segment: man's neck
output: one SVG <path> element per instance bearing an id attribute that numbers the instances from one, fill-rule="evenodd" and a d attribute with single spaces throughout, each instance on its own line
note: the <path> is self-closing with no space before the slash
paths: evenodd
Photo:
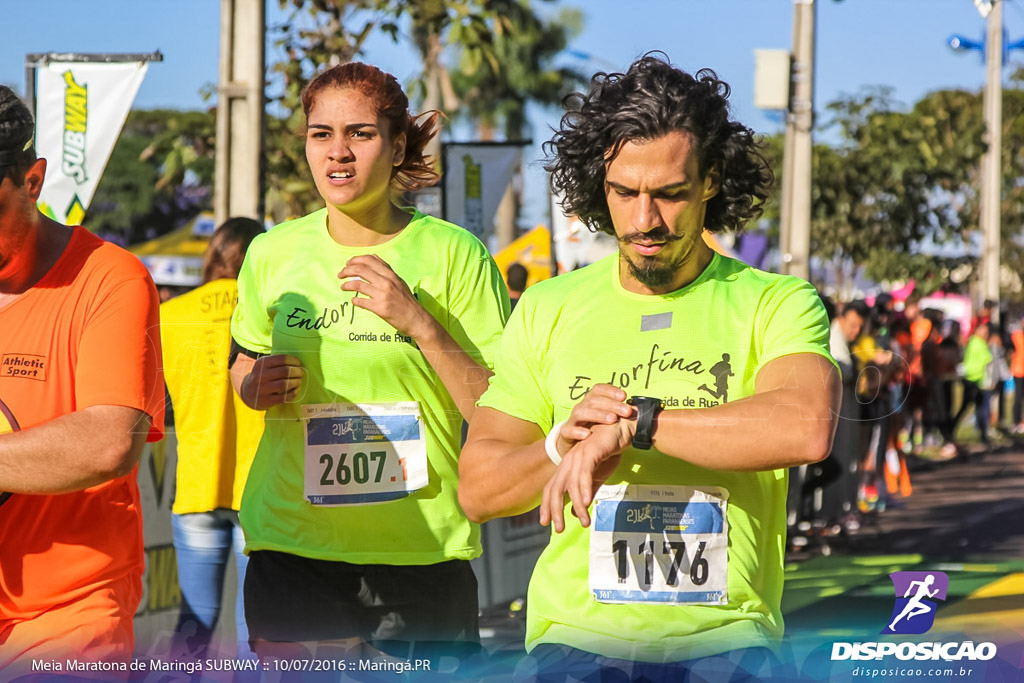
<path id="1" fill-rule="evenodd" d="M 23 246 L 23 252 L 16 261 L 11 263 L 10 271 L 0 276 L 0 295 L 7 301 L 26 292 L 37 284 L 54 265 L 60 257 L 69 243 L 73 230 L 40 214 L 37 218 L 37 223 Z"/>

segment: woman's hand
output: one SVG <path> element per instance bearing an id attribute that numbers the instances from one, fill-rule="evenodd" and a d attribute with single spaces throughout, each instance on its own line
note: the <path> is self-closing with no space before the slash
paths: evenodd
<path id="1" fill-rule="evenodd" d="M 242 380 L 239 389 L 239 395 L 245 404 L 256 410 L 265 410 L 273 406 L 295 400 L 304 375 L 304 370 L 299 359 L 289 355 L 279 354 L 260 357 L 254 361 L 244 356 L 239 356 L 240 361 L 244 360 L 252 363 L 251 368 Z"/>
<path id="2" fill-rule="evenodd" d="M 436 321 L 419 303 L 403 280 L 377 255 L 360 255 L 350 259 L 338 274 L 339 278 L 345 279 L 341 286 L 343 291 L 353 291 L 358 294 L 352 300 L 354 305 L 373 312 L 401 333 L 416 339 L 429 332 Z"/>

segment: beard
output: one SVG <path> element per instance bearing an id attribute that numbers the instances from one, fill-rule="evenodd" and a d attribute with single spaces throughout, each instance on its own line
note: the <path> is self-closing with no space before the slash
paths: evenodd
<path id="1" fill-rule="evenodd" d="M 658 262 L 655 257 L 648 257 L 642 256 L 638 264 L 623 254 L 622 258 L 626 261 L 627 267 L 632 277 L 648 288 L 661 288 L 670 284 L 678 269 L 679 264 L 672 262 Z"/>
<path id="2" fill-rule="evenodd" d="M 644 286 L 653 289 L 668 286 L 672 281 L 685 259 L 685 254 L 681 254 L 674 259 L 668 260 L 660 260 L 658 255 L 651 256 L 633 255 L 640 260 L 634 261 L 625 251 L 620 249 L 620 257 L 625 261 L 631 276 Z M 671 243 L 681 240 L 682 236 L 673 235 L 664 230 L 659 230 L 646 235 L 639 233 L 633 233 L 617 238 L 620 246 L 632 243 L 644 243 L 650 241 L 664 242 L 667 248 Z"/>

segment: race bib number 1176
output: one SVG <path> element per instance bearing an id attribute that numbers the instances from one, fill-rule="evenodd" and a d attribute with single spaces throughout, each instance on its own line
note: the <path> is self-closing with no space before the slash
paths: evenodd
<path id="1" fill-rule="evenodd" d="M 592 593 L 598 602 L 625 603 L 724 604 L 727 600 L 728 537 L 727 512 L 728 492 L 720 488 L 700 489 L 682 486 L 623 485 L 601 487 L 595 498 L 590 544 L 589 578 Z"/>

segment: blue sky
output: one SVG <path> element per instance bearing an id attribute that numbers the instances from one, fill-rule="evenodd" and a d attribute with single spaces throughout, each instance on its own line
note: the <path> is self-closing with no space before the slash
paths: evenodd
<path id="1" fill-rule="evenodd" d="M 190 109 L 206 107 L 199 90 L 217 80 L 220 1 L 205 0 L 0 0 L 0 82 L 24 91 L 24 55 L 34 52 L 149 52 L 160 49 L 165 61 L 152 65 L 134 106 Z M 590 61 L 568 58 L 587 71 L 623 68 L 646 50 L 663 49 L 675 64 L 690 70 L 711 66 L 732 86 L 735 116 L 760 132 L 772 133 L 782 129 L 779 116 L 760 111 L 753 106 L 754 49 L 791 47 L 793 0 L 563 0 L 559 3 L 583 9 L 586 27 L 571 47 L 594 58 Z M 970 0 L 818 0 L 816 110 L 840 95 L 876 85 L 892 86 L 897 100 L 909 105 L 931 90 L 946 88 L 981 89 L 985 70 L 978 53 L 954 53 L 945 42 L 955 32 L 980 41 L 985 23 Z M 406 82 L 417 72 L 413 54 L 382 39 L 371 41 L 365 60 L 379 65 Z M 1005 0 L 1004 18 L 1011 41 L 1024 37 L 1024 0 Z M 539 156 L 539 146 L 558 119 L 558 111 L 536 112 L 532 120 L 536 145 L 527 152 L 527 161 Z M 275 0 L 268 0 L 268 24 L 283 18 Z M 1008 77 L 1014 64 L 1024 64 L 1024 52 L 1016 52 L 1004 73 Z M 280 51 L 268 47 L 267 62 L 281 58 Z M 553 5 L 534 1 L 547 9 Z"/>

